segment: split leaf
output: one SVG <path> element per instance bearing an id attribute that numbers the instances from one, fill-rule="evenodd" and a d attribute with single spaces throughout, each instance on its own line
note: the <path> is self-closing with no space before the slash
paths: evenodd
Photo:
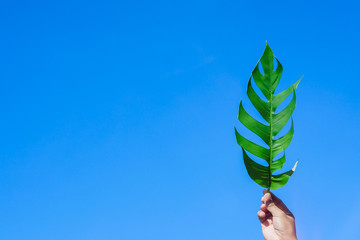
<path id="1" fill-rule="evenodd" d="M 238 119 L 243 125 L 259 137 L 268 147 L 263 147 L 243 137 L 235 128 L 235 132 L 237 143 L 242 147 L 243 153 L 243 157 L 247 171 L 251 179 L 264 188 L 273 189 L 277 189 L 285 185 L 297 166 L 297 161 L 294 167 L 290 170 L 281 174 L 272 174 L 276 171 L 281 169 L 285 162 L 285 150 L 289 145 L 293 137 L 294 131 L 294 125 L 292 119 L 290 129 L 287 133 L 280 137 L 277 136 L 289 121 L 295 108 L 296 102 L 296 96 L 295 91 L 301 79 L 296 82 L 282 92 L 275 94 L 275 90 L 279 83 L 283 70 L 282 66 L 278 59 L 274 56 L 273 52 L 267 43 L 262 57 L 256 65 L 249 80 L 247 88 L 247 95 L 252 104 L 266 122 L 266 125 L 252 117 L 245 109 L 241 101 L 239 106 Z M 292 94 L 292 100 L 284 109 L 277 113 L 275 113 L 280 104 Z M 248 153 L 267 161 L 267 166 L 258 163 L 251 158 Z M 256 85 L 264 96 L 265 101 L 256 93 L 252 85 L 252 78 Z M 279 159 L 274 160 L 280 153 L 284 153 Z M 259 68 L 261 63 L 264 74 L 262 74 Z M 278 66 L 274 69 L 274 59 Z"/>

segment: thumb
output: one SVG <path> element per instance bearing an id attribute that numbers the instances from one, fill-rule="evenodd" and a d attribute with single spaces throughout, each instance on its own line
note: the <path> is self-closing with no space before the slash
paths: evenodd
<path id="1" fill-rule="evenodd" d="M 270 192 L 266 192 L 263 198 L 264 202 L 265 205 L 269 212 L 274 216 L 280 216 L 288 213 L 289 211 L 283 202 L 272 193 Z"/>

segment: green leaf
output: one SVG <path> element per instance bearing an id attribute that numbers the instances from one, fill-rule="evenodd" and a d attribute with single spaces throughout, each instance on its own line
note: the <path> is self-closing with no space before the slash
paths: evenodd
<path id="1" fill-rule="evenodd" d="M 243 148 L 243 156 L 246 168 L 251 179 L 252 179 L 257 183 L 263 187 L 267 188 L 269 184 L 269 175 L 268 168 L 262 165 L 257 163 L 250 158 L 247 154 L 245 150 Z"/>
<path id="2" fill-rule="evenodd" d="M 267 161 L 268 161 L 269 157 L 269 149 L 267 149 L 252 142 L 248 140 L 238 133 L 238 132 L 235 128 L 235 131 L 237 142 L 240 146 L 254 155 Z"/>
<path id="3" fill-rule="evenodd" d="M 247 86 L 247 95 L 251 103 L 268 124 L 264 124 L 252 117 L 245 109 L 241 101 L 239 106 L 238 119 L 243 125 L 259 137 L 269 147 L 263 147 L 245 138 L 235 129 L 235 134 L 237 142 L 242 148 L 244 162 L 248 173 L 251 179 L 261 186 L 270 189 L 277 189 L 285 185 L 296 168 L 297 164 L 289 171 L 279 174 L 273 174 L 274 172 L 282 169 L 286 159 L 284 151 L 289 145 L 293 137 L 294 131 L 294 125 L 291 119 L 291 126 L 287 133 L 282 136 L 276 137 L 279 133 L 286 125 L 289 121 L 295 108 L 296 102 L 296 96 L 295 91 L 301 79 L 300 79 L 283 91 L 275 95 L 275 91 L 279 83 L 283 71 L 283 67 L 277 58 L 275 58 L 273 52 L 267 43 L 263 54 L 253 70 Z M 292 93 L 292 100 L 282 111 L 275 113 L 276 110 L 284 100 L 290 96 Z M 248 152 L 266 161 L 267 165 L 265 166 L 253 160 L 247 153 Z M 265 97 L 267 101 L 264 101 L 255 91 L 252 85 L 252 78 L 261 92 Z M 284 153 L 278 160 L 274 160 L 275 156 Z M 260 64 L 265 74 L 260 73 Z M 277 63 L 277 66 L 274 70 L 274 59 Z"/>
<path id="4" fill-rule="evenodd" d="M 248 84 L 247 93 L 247 94 L 251 102 L 264 119 L 268 122 L 270 121 L 270 115 L 271 111 L 269 110 L 270 106 L 268 102 L 263 101 L 255 92 L 251 84 L 251 77 Z"/>
<path id="5" fill-rule="evenodd" d="M 250 130 L 260 137 L 265 143 L 269 144 L 269 140 L 270 140 L 269 136 L 270 130 L 269 126 L 263 124 L 258 121 L 252 117 L 247 113 L 243 107 L 242 102 L 240 102 L 238 118 L 241 123 Z"/>

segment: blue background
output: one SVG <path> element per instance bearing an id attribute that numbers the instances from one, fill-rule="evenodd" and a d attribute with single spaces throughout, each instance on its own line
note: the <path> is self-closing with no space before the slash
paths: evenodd
<path id="1" fill-rule="evenodd" d="M 299 159 L 298 168 L 286 186 L 274 192 L 288 205 L 296 217 L 299 239 L 358 239 L 360 232 L 358 225 L 360 211 L 359 172 L 360 168 L 359 135 L 360 102 L 359 55 L 360 30 L 359 0 L 330 1 L 71 1 L 18 1 L 2 0 L 0 7 L 0 209 L 0 240 L 82 240 L 102 239 L 141 240 L 145 239 L 164 240 L 204 239 L 209 240 L 261 239 L 262 235 L 257 217 L 263 190 L 248 177 L 241 156 L 241 149 L 235 142 L 234 125 L 247 135 L 237 120 L 238 103 L 242 97 L 249 108 L 245 93 L 248 79 L 265 46 L 266 39 L 285 69 L 278 89 L 284 89 L 304 75 L 297 91 L 297 106 L 294 114 L 295 136 L 287 152 L 286 171 Z"/>

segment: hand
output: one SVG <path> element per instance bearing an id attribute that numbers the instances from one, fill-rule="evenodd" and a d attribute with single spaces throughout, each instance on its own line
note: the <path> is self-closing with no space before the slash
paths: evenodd
<path id="1" fill-rule="evenodd" d="M 281 200 L 272 193 L 265 190 L 263 191 L 264 195 L 261 199 L 262 203 L 263 203 L 260 207 L 261 210 L 258 212 L 258 216 L 261 223 L 262 230 L 265 240 L 297 240 L 296 234 L 295 223 L 295 219 L 293 215 Z"/>

